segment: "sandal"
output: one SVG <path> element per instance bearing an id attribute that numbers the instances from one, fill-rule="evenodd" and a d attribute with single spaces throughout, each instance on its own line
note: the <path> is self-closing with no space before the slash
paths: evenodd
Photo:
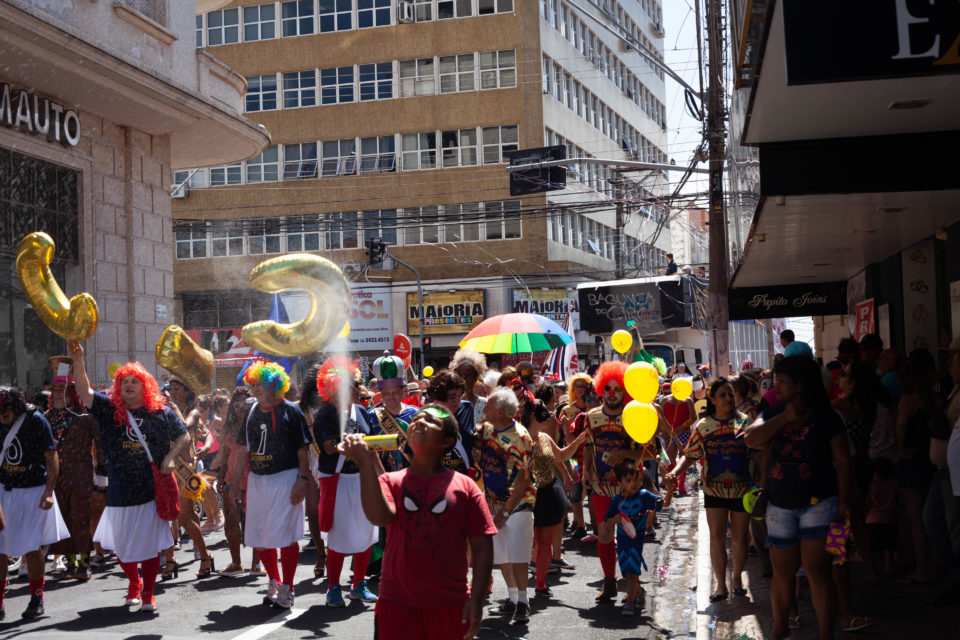
<path id="1" fill-rule="evenodd" d="M 262 568 L 259 564 L 251 566 L 248 574 L 255 576 L 259 576 L 266 575 L 266 571 L 262 569 Z"/>
<path id="2" fill-rule="evenodd" d="M 222 577 L 228 577 L 230 578 L 243 576 L 244 570 L 242 565 L 236 563 L 232 563 L 224 569 L 219 571 L 218 575 Z"/>
<path id="3" fill-rule="evenodd" d="M 743 597 L 747 595 L 747 591 L 746 589 L 742 587 L 737 587 L 739 588 L 734 588 L 732 592 L 734 596 Z"/>
<path id="4" fill-rule="evenodd" d="M 215 570 L 215 565 L 214 558 L 208 554 L 207 557 L 202 559 L 201 562 L 200 568 L 196 573 L 197 578 L 200 579 L 206 578 L 211 576 Z"/>
<path id="5" fill-rule="evenodd" d="M 855 615 L 851 619 L 848 624 L 842 626 L 842 631 L 847 632 L 852 632 L 861 630 L 869 627 L 877 623 L 868 617 Z"/>
<path id="6" fill-rule="evenodd" d="M 167 581 L 173 578 L 178 578 L 179 566 L 175 561 L 166 561 L 160 575 L 162 581 Z"/>
<path id="7" fill-rule="evenodd" d="M 709 599 L 710 602 L 713 603 L 719 602 L 727 599 L 729 594 L 727 593 L 716 593 L 711 595 Z"/>
<path id="8" fill-rule="evenodd" d="M 322 578 L 325 574 L 325 570 L 326 558 L 327 557 L 323 556 L 318 558 L 313 570 L 315 578 Z"/>

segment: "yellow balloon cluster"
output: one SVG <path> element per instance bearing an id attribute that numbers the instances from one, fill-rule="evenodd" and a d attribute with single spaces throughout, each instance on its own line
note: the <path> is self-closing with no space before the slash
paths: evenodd
<path id="1" fill-rule="evenodd" d="M 681 377 L 672 381 L 671 386 L 671 391 L 674 398 L 679 401 L 682 402 L 690 398 L 693 392 L 693 388 L 692 379 L 688 377 Z"/>
<path id="2" fill-rule="evenodd" d="M 157 343 L 155 356 L 158 365 L 167 370 L 186 384 L 193 392 L 198 394 L 210 391 L 214 373 L 214 358 L 211 352 L 202 348 L 186 334 L 182 328 L 176 325 L 172 325 L 165 329 Z"/>
<path id="3" fill-rule="evenodd" d="M 434 369 L 433 367 L 428 365 L 429 366 L 424 367 L 423 372 L 423 374 L 424 378 L 428 378 L 434 375 Z"/>
<path id="4" fill-rule="evenodd" d="M 649 403 L 654 401 L 659 391 L 659 374 L 652 364 L 645 362 L 635 362 L 628 367 L 624 375 L 624 384 L 629 395 L 635 400 L 641 403 Z"/>
<path id="5" fill-rule="evenodd" d="M 630 333 L 624 330 L 618 330 L 611 335 L 611 343 L 613 348 L 617 353 L 624 354 L 630 349 L 633 343 L 633 339 Z"/>
<path id="6" fill-rule="evenodd" d="M 96 300 L 89 293 L 81 293 L 68 300 L 58 285 L 49 268 L 55 249 L 54 241 L 47 233 L 35 232 L 24 237 L 18 248 L 16 256 L 16 270 L 23 290 L 29 302 L 40 318 L 54 333 L 67 340 L 78 342 L 88 339 L 95 331 L 99 314 Z"/>
<path id="7" fill-rule="evenodd" d="M 242 330 L 243 339 L 250 346 L 262 352 L 274 355 L 292 357 L 315 353 L 327 345 L 342 332 L 346 324 L 351 303 L 350 287 L 339 268 L 329 260 L 312 254 L 297 253 L 284 255 L 264 261 L 251 271 L 248 282 L 253 289 L 268 293 L 279 293 L 283 291 L 298 289 L 306 290 L 310 297 L 310 308 L 301 322 L 289 324 L 282 324 L 269 320 L 262 320 L 245 325 Z"/>
<path id="8" fill-rule="evenodd" d="M 647 403 L 643 403 L 633 400 L 625 406 L 622 416 L 623 425 L 629 436 L 642 445 L 650 441 L 656 432 L 659 421 L 659 416 L 655 407 Z"/>

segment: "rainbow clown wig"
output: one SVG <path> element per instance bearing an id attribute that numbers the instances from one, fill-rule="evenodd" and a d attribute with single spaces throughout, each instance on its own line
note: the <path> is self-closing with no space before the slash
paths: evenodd
<path id="1" fill-rule="evenodd" d="M 251 387 L 256 384 L 261 384 L 267 389 L 273 392 L 276 398 L 281 399 L 290 387 L 290 382 L 289 377 L 280 364 L 263 360 L 254 360 L 244 373 L 244 382 Z"/>
<path id="2" fill-rule="evenodd" d="M 152 412 L 159 410 L 166 404 L 166 399 L 161 395 L 157 381 L 145 368 L 140 362 L 128 362 L 118 369 L 114 376 L 114 380 L 110 394 L 111 403 L 114 408 L 114 418 L 117 426 L 126 428 L 128 423 L 127 408 L 121 397 L 121 387 L 124 379 L 132 376 L 141 381 L 144 407 L 147 411 Z"/>
<path id="3" fill-rule="evenodd" d="M 595 374 L 593 379 L 596 392 L 602 399 L 604 396 L 604 389 L 608 382 L 615 381 L 624 389 L 624 396 L 623 403 L 626 404 L 632 400 L 624 384 L 624 377 L 628 364 L 622 360 L 604 362 L 600 365 Z"/>
<path id="4" fill-rule="evenodd" d="M 358 370 L 358 363 L 343 356 L 334 356 L 324 362 L 318 372 L 317 377 L 317 388 L 320 399 L 325 402 L 331 402 L 336 400 L 338 392 L 344 380 L 351 385 L 356 378 Z"/>

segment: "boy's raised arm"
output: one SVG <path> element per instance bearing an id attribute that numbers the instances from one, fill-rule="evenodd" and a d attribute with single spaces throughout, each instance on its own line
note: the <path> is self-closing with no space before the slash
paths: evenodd
<path id="1" fill-rule="evenodd" d="M 365 516 L 374 526 L 387 526 L 396 516 L 396 508 L 387 498 L 378 478 L 385 472 L 376 453 L 370 450 L 364 441 L 362 434 L 346 434 L 342 443 L 337 446 L 337 451 L 351 459 L 358 465 L 361 484 L 361 501 Z"/>

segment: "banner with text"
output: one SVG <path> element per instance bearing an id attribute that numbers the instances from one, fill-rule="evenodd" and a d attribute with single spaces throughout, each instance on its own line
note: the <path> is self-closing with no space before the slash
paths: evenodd
<path id="1" fill-rule="evenodd" d="M 349 349 L 356 351 L 367 351 L 391 349 L 393 340 L 393 330 L 391 321 L 392 307 L 391 289 L 387 286 L 369 286 L 351 285 L 352 303 L 348 321 L 350 325 Z M 291 322 L 296 322 L 303 318 L 309 310 L 310 304 L 309 294 L 299 291 L 281 293 Z"/>
<path id="2" fill-rule="evenodd" d="M 415 336 L 419 334 L 419 320 L 422 314 L 424 321 L 424 335 L 467 333 L 486 318 L 485 309 L 484 289 L 458 291 L 427 293 L 423 295 L 423 308 L 419 309 L 417 296 L 415 292 L 407 294 L 408 335 Z"/>
<path id="3" fill-rule="evenodd" d="M 568 312 L 571 314 L 571 330 L 575 331 L 580 329 L 578 296 L 576 290 L 558 289 L 514 289 L 513 293 L 512 312 L 517 313 L 532 313 L 546 317 L 562 325 Z"/>
<path id="4" fill-rule="evenodd" d="M 729 303 L 729 316 L 731 320 L 817 316 L 845 314 L 847 310 L 846 282 L 832 282 L 797 285 L 776 285 L 768 287 L 747 287 L 730 289 L 728 293 Z"/>

